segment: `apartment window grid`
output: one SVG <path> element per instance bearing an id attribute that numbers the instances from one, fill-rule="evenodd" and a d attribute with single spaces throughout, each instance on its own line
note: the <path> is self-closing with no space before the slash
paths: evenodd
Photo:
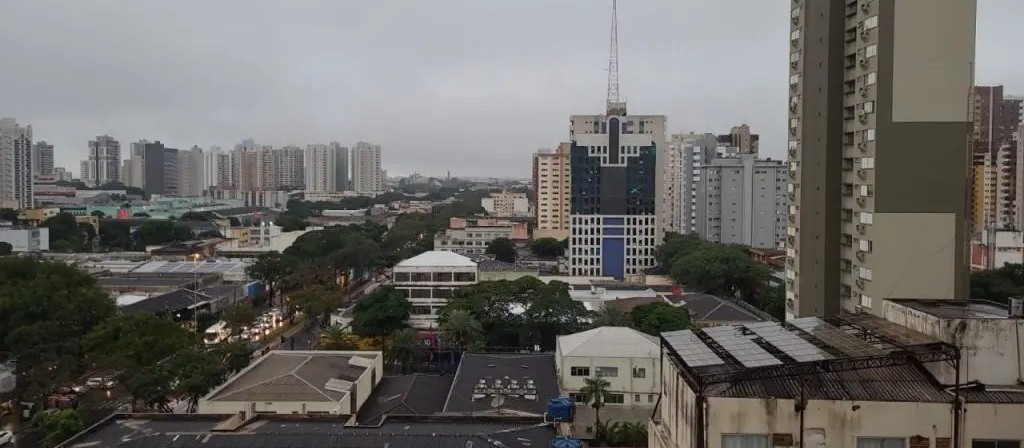
<path id="1" fill-rule="evenodd" d="M 857 448 L 906 448 L 906 438 L 886 437 L 858 437 L 856 441 L 857 445 Z"/>
<path id="2" fill-rule="evenodd" d="M 722 448 L 769 448 L 769 436 L 761 434 L 722 434 Z"/>

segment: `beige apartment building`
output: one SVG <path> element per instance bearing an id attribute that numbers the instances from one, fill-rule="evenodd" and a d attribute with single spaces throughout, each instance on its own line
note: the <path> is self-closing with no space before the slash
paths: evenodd
<path id="1" fill-rule="evenodd" d="M 568 238 L 570 229 L 570 163 L 569 156 L 571 144 L 563 141 L 556 149 L 539 150 L 533 157 L 533 181 L 537 199 L 535 208 L 536 222 L 534 233 L 534 238 L 540 238 L 549 237 L 561 240 Z"/>
<path id="2" fill-rule="evenodd" d="M 788 317 L 836 315 L 841 309 L 880 312 L 879 303 L 886 297 L 926 297 L 961 300 L 968 294 L 967 214 L 968 140 L 972 131 L 968 115 L 975 48 L 976 0 L 847 0 L 825 1 L 793 0 L 791 13 L 790 66 L 789 178 L 791 183 L 786 276 Z"/>

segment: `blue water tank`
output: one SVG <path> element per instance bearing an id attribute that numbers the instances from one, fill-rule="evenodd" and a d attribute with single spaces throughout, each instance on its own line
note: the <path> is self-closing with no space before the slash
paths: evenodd
<path id="1" fill-rule="evenodd" d="M 557 437 L 550 442 L 550 448 L 583 448 L 583 442 L 579 439 L 564 437 Z"/>
<path id="2" fill-rule="evenodd" d="M 258 296 L 263 292 L 264 288 L 262 283 L 257 281 L 248 283 L 245 287 L 245 291 L 246 297 L 252 298 Z"/>
<path id="3" fill-rule="evenodd" d="M 573 421 L 575 405 L 573 398 L 568 397 L 559 397 L 549 400 L 547 407 L 548 418 L 553 421 Z"/>

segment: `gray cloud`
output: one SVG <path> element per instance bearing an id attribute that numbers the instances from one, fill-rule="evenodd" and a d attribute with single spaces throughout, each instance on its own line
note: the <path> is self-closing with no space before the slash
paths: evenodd
<path id="1" fill-rule="evenodd" d="M 247 136 L 272 145 L 365 140 L 383 144 L 385 168 L 394 173 L 528 175 L 531 152 L 566 139 L 568 115 L 601 112 L 604 100 L 609 14 L 609 2 L 589 0 L 522 0 L 510 2 L 471 0 L 396 0 L 380 1 L 160 0 L 5 0 L 4 25 L 0 30 L 1 84 L 7 87 L 0 101 L 0 113 L 34 125 L 36 137 L 56 144 L 58 162 L 75 171 L 91 137 L 108 132 L 126 144 L 140 138 L 157 139 L 178 147 L 219 145 L 227 148 Z M 621 88 L 635 114 L 667 114 L 671 131 L 723 131 L 742 121 L 762 134 L 762 151 L 781 158 L 785 144 L 788 0 L 623 0 L 620 4 Z M 1012 53 L 1018 22 L 1024 15 L 1024 2 L 1013 0 L 979 0 L 977 83 L 1003 83 L 1012 92 L 1024 94 L 1024 63 Z"/>

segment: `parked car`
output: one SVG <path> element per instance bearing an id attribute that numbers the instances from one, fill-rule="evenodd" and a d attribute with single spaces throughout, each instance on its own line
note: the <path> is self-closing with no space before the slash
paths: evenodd
<path id="1" fill-rule="evenodd" d="M 102 387 L 104 383 L 103 384 L 103 379 L 98 377 L 93 377 L 86 380 L 86 386 L 93 389 L 98 389 Z"/>
<path id="2" fill-rule="evenodd" d="M 88 387 L 84 385 L 75 385 L 71 387 L 72 391 L 77 394 L 81 394 L 84 393 L 89 390 L 89 387 Z"/>
<path id="3" fill-rule="evenodd" d="M 0 430 L 0 447 L 8 444 L 13 443 L 14 436 L 11 431 L 4 430 Z"/>
<path id="4" fill-rule="evenodd" d="M 107 378 L 103 378 L 102 381 L 102 388 L 105 389 L 113 389 L 116 383 L 113 379 Z"/>

